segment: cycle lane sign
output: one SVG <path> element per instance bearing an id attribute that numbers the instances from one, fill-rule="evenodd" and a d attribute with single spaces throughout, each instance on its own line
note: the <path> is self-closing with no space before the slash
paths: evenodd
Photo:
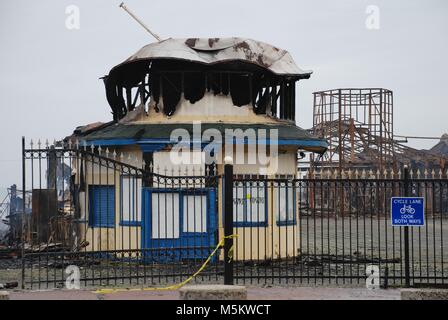
<path id="1" fill-rule="evenodd" d="M 425 222 L 424 211 L 425 205 L 425 201 L 424 197 L 391 197 L 391 212 L 392 226 L 424 226 Z"/>

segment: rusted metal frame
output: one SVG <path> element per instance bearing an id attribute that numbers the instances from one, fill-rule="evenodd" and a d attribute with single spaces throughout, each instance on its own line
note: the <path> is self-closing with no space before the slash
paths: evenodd
<path id="1" fill-rule="evenodd" d="M 373 89 L 368 89 L 367 93 L 360 89 L 333 89 L 335 90 L 323 91 L 314 94 L 314 103 L 313 132 L 329 140 L 330 147 L 325 158 L 329 161 L 335 161 L 335 155 L 339 154 L 340 161 L 353 160 L 353 146 L 358 145 L 357 141 L 367 134 L 367 146 L 366 151 L 371 151 L 369 156 L 379 163 L 381 158 L 383 163 L 386 161 L 392 161 L 393 151 L 393 142 L 387 138 L 394 133 L 391 132 L 392 124 L 389 120 L 392 114 L 390 101 L 391 97 L 391 90 L 382 89 L 377 92 Z M 338 141 L 339 131 L 342 133 L 346 130 L 345 126 L 338 127 L 340 122 L 344 123 L 347 118 L 352 122 L 351 135 L 351 141 Z M 341 113 L 337 120 L 337 127 L 332 117 L 337 114 L 339 110 L 334 111 L 336 97 L 339 97 L 339 90 L 341 90 L 340 101 L 336 101 L 343 106 Z M 354 131 L 353 124 L 357 127 L 363 124 L 364 122 L 371 131 L 370 133 L 363 130 L 358 130 L 359 138 Z M 368 104 L 373 104 L 377 110 L 372 109 L 369 113 Z M 380 153 L 381 151 L 381 157 L 375 154 L 375 149 Z M 383 96 L 381 104 L 377 101 Z M 352 146 L 351 151 L 351 157 L 348 146 Z M 346 134 L 342 139 L 347 139 Z M 381 133 L 381 137 L 375 137 Z M 374 150 L 368 150 L 373 147 Z"/>

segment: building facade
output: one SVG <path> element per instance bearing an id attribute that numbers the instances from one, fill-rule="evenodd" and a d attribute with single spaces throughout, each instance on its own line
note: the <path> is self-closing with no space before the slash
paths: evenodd
<path id="1" fill-rule="evenodd" d="M 235 176 L 233 209 L 236 246 L 240 246 L 236 259 L 269 259 L 277 256 L 295 256 L 300 245 L 294 228 L 299 214 L 297 192 L 286 182 L 297 175 L 298 154 L 305 151 L 323 154 L 328 144 L 296 126 L 296 86 L 298 81 L 310 78 L 311 72 L 300 69 L 287 51 L 254 40 L 237 38 L 214 39 L 169 39 L 147 45 L 122 63 L 116 66 L 103 78 L 113 120 L 107 123 L 99 123 L 77 128 L 67 141 L 77 142 L 100 155 L 95 158 L 77 159 L 73 165 L 74 170 L 75 200 L 80 223 L 79 238 L 86 241 L 88 250 L 101 251 L 110 248 L 125 251 L 130 258 L 142 255 L 150 260 L 206 258 L 223 234 L 223 201 L 222 192 L 224 160 L 233 162 Z M 238 177 L 257 177 L 258 183 L 238 183 Z M 285 178 L 285 185 L 273 185 L 269 178 Z M 107 158 L 114 159 L 113 166 L 109 165 Z M 252 242 L 244 250 L 243 243 Z M 254 249 L 264 253 L 261 257 Z"/>

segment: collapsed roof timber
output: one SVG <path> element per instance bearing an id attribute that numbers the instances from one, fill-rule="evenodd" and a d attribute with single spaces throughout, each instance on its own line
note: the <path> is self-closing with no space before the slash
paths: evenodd
<path id="1" fill-rule="evenodd" d="M 104 77 L 107 99 L 113 113 L 114 121 L 118 121 L 135 108 L 138 102 L 144 105 L 151 97 L 156 104 L 156 110 L 170 116 L 176 112 L 176 107 L 183 94 L 184 98 L 192 103 L 199 101 L 207 91 L 217 94 L 230 95 L 235 106 L 252 105 L 255 113 L 266 114 L 282 119 L 294 121 L 295 117 L 295 81 L 310 78 L 311 71 L 304 71 L 297 67 L 288 52 L 264 43 L 248 39 L 234 38 L 192 39 L 170 39 L 147 45 L 125 61 L 112 69 L 108 76 Z"/>

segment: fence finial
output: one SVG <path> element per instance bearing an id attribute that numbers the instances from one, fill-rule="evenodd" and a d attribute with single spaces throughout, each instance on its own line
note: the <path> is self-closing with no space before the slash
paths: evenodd
<path id="1" fill-rule="evenodd" d="M 361 178 L 364 179 L 366 178 L 366 172 L 364 168 L 362 169 Z"/>
<path id="2" fill-rule="evenodd" d="M 395 174 L 394 168 L 391 168 L 390 171 L 390 175 L 391 179 L 394 179 L 396 172 Z"/>
<path id="3" fill-rule="evenodd" d="M 33 143 L 34 145 L 33 140 L 34 139 L 31 139 L 30 142 L 30 149 L 33 149 Z"/>
<path id="4" fill-rule="evenodd" d="M 338 169 L 333 169 L 333 179 L 337 179 L 338 177 Z"/>

